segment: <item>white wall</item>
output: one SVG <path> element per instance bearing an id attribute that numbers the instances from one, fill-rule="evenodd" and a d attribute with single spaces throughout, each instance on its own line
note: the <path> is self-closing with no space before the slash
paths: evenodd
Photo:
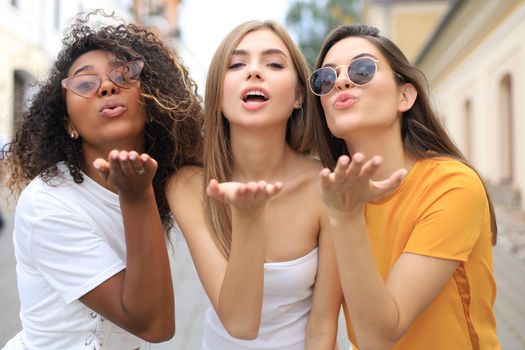
<path id="1" fill-rule="evenodd" d="M 436 107 L 445 120 L 446 125 L 457 144 L 461 147 L 465 147 L 464 103 L 467 99 L 471 99 L 473 134 L 473 153 L 470 159 L 484 177 L 495 183 L 502 180 L 501 155 L 504 150 L 501 138 L 502 133 L 500 83 L 506 73 L 512 76 L 513 114 L 513 149 L 514 157 L 513 186 L 521 192 L 522 204 L 525 208 L 525 147 L 525 73 L 523 68 L 525 66 L 525 4 L 515 11 L 483 40 L 469 55 L 448 74 L 446 79 L 431 87 Z"/>

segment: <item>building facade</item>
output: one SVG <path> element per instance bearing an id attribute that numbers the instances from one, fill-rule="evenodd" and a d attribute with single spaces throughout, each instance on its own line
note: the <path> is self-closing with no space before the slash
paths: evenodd
<path id="1" fill-rule="evenodd" d="M 363 14 L 364 22 L 375 26 L 379 28 L 383 34 L 395 42 L 403 51 L 409 60 L 414 61 L 421 49 L 429 38 L 451 5 L 450 1 L 444 0 L 365 0 L 363 6 Z"/>
<path id="2" fill-rule="evenodd" d="M 167 44 L 176 49 L 179 47 L 180 41 L 180 29 L 179 20 L 181 0 L 133 0 L 133 10 L 135 22 L 151 29 L 157 33 Z"/>
<path id="3" fill-rule="evenodd" d="M 459 0 L 437 1 L 383 0 L 367 0 L 364 7 L 365 22 L 378 26 L 384 34 L 398 44 L 410 60 L 423 70 L 427 77 L 434 106 L 453 139 L 467 158 L 478 170 L 489 185 L 495 185 L 499 190 L 495 192 L 506 204 L 519 205 L 525 210 L 525 156 L 519 152 L 525 150 L 525 100 L 519 98 L 525 94 L 525 35 L 525 0 Z"/>
<path id="4" fill-rule="evenodd" d="M 434 101 L 445 125 L 470 162 L 472 162 L 488 182 L 507 189 L 509 199 L 525 209 L 525 155 L 520 152 L 525 150 L 525 66 L 525 0 L 464 0 L 455 2 L 427 44 L 421 51 L 416 61 L 418 65 L 426 74 L 429 81 Z"/>

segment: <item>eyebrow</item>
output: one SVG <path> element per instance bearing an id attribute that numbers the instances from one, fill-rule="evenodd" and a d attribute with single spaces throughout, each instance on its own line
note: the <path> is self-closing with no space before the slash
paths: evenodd
<path id="1" fill-rule="evenodd" d="M 85 65 L 81 67 L 74 72 L 73 75 L 74 76 L 83 71 L 89 70 L 95 68 L 91 65 Z"/>
<path id="2" fill-rule="evenodd" d="M 379 59 L 373 55 L 369 53 L 362 53 L 353 57 L 350 61 L 350 62 L 355 60 L 359 58 L 366 57 L 371 57 L 377 60 Z M 328 64 L 324 64 L 323 67 L 329 67 L 336 68 L 336 65 L 332 63 L 326 63 Z"/>
<path id="3" fill-rule="evenodd" d="M 87 70 L 91 70 L 94 69 L 94 66 L 89 64 L 81 67 L 74 72 L 72 76 L 78 75 L 77 74 Z M 109 62 L 109 69 L 111 69 L 120 65 L 124 63 L 122 60 L 116 59 L 114 59 Z"/>
<path id="4" fill-rule="evenodd" d="M 287 56 L 282 50 L 275 48 L 271 48 L 269 49 L 263 50 L 261 54 L 265 56 L 270 55 L 276 54 L 281 55 L 285 57 L 287 57 Z M 233 56 L 237 55 L 238 56 L 247 56 L 249 55 L 248 51 L 239 49 L 240 50 L 234 50 L 233 54 L 231 55 Z"/>

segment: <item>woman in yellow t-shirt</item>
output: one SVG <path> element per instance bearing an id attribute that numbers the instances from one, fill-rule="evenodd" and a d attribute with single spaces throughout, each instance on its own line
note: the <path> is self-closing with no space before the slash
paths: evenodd
<path id="1" fill-rule="evenodd" d="M 318 58 L 316 68 L 309 81 L 311 91 L 317 96 L 316 103 L 320 116 L 317 120 L 317 145 L 319 154 L 326 167 L 321 173 L 324 201 L 327 206 L 345 301 L 345 310 L 349 336 L 354 346 L 364 349 L 500 349 L 493 310 L 496 289 L 493 274 L 492 245 L 496 240 L 497 229 L 493 209 L 481 179 L 468 163 L 443 129 L 431 107 L 423 74 L 409 63 L 401 51 L 375 28 L 363 25 L 346 25 L 335 29 L 325 40 Z"/>

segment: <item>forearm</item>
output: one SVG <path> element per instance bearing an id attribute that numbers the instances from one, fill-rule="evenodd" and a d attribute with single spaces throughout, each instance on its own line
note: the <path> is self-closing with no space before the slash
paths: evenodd
<path id="1" fill-rule="evenodd" d="M 264 209 L 255 215 L 245 215 L 232 211 L 232 244 L 226 272 L 222 283 L 219 297 L 218 314 L 227 331 L 234 337 L 244 339 L 253 339 L 257 336 L 259 329 L 262 305 L 264 276 L 264 240 L 265 218 Z"/>
<path id="2" fill-rule="evenodd" d="M 140 197 L 128 198 L 121 194 L 120 199 L 126 237 L 127 263 L 122 292 L 122 306 L 125 312 L 131 319 L 138 320 L 137 325 L 145 330 L 153 329 L 174 328 L 174 301 L 171 274 L 164 232 L 158 211 L 152 186 Z"/>
<path id="3" fill-rule="evenodd" d="M 306 350 L 333 350 L 337 342 L 337 319 L 333 320 L 323 320 L 313 319 L 310 316 L 306 328 Z"/>
<path id="4" fill-rule="evenodd" d="M 390 348 L 400 335 L 399 324 L 399 310 L 385 283 L 377 269 L 368 240 L 365 218 L 363 214 L 350 216 L 331 218 L 330 223 L 338 263 L 342 289 L 351 317 L 361 350 L 370 348 L 377 349 Z"/>
<path id="5" fill-rule="evenodd" d="M 317 274 L 312 297 L 312 306 L 306 327 L 306 350 L 310 349 L 333 350 L 337 343 L 337 333 L 339 317 L 342 301 L 342 293 L 338 274 L 337 263 L 335 256 L 333 240 L 328 229 L 329 225 L 326 215 L 322 215 L 321 227 L 318 239 L 319 243 L 319 256 Z"/>

